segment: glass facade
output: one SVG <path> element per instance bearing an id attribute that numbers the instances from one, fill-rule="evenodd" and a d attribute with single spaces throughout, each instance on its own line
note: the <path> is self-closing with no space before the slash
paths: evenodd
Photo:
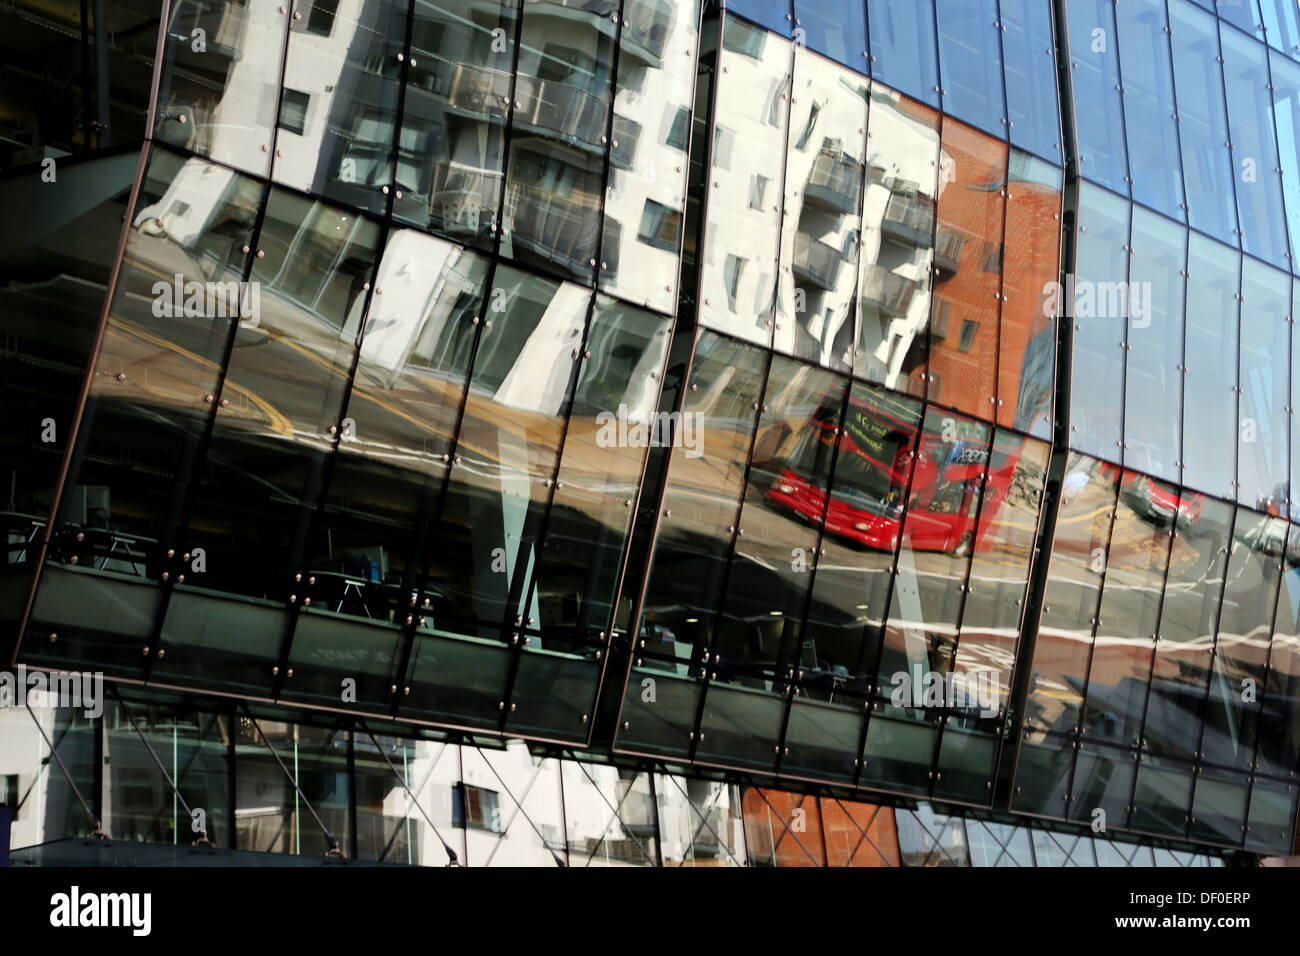
<path id="1" fill-rule="evenodd" d="M 29 845 L 66 839 L 81 827 L 64 785 L 86 773 L 101 828 L 135 844 L 180 846 L 187 801 L 202 801 L 212 842 L 230 852 L 442 865 L 1043 865 L 1181 862 L 1207 854 L 1286 855 L 1294 846 L 1300 722 L 1297 664 L 1300 529 L 1291 512 L 1300 344 L 1300 18 L 1292 2 L 1209 6 L 1186 0 L 724 0 L 356 0 L 351 4 L 169 1 L 76 24 L 77 55 L 59 63 L 82 123 L 7 77 L 0 98 L 16 119 L 0 196 L 33 230 L 0 243 L 0 427 L 7 549 L 0 579 L 3 667 L 103 673 L 113 693 L 93 721 L 50 711 L 68 773 L 43 765 L 51 815 Z M 59 26 L 20 5 L 0 12 L 15 52 Z M 109 775 L 93 765 L 105 746 L 122 755 Z"/>

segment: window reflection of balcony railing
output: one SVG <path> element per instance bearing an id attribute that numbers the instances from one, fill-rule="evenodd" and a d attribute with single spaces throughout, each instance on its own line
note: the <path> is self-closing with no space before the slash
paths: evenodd
<path id="1" fill-rule="evenodd" d="M 939 273 L 939 281 L 952 276 L 958 271 L 962 252 L 966 239 L 959 234 L 941 227 L 936 234 L 935 247 L 935 265 Z"/>
<path id="2" fill-rule="evenodd" d="M 656 2 L 632 4 L 632 11 L 624 10 L 628 21 L 622 32 L 623 50 L 629 54 L 643 50 L 653 58 L 653 65 L 658 66 L 672 26 L 673 8 L 662 0 Z"/>
<path id="3" fill-rule="evenodd" d="M 521 105 L 515 109 L 514 121 L 517 126 L 521 124 L 554 133 L 570 141 L 587 145 L 596 150 L 600 150 L 605 118 L 605 103 L 602 98 L 580 88 L 552 80 L 545 80 L 520 75 L 516 83 L 516 99 Z"/>
<path id="4" fill-rule="evenodd" d="M 823 289 L 830 290 L 835 288 L 836 281 L 843 259 L 839 251 L 829 244 L 813 239 L 805 233 L 796 233 L 792 263 L 795 273 L 811 281 Z"/>
<path id="5" fill-rule="evenodd" d="M 515 242 L 525 244 L 548 259 L 570 263 L 578 271 L 586 273 L 590 271 L 589 261 L 594 253 L 598 203 L 594 197 L 579 193 L 576 200 L 558 195 L 534 186 L 516 182 L 507 184 L 505 200 L 505 221 L 513 234 Z"/>
<path id="6" fill-rule="evenodd" d="M 502 174 L 497 170 L 467 169 L 453 166 L 439 168 L 430 203 L 431 222 L 443 229 L 455 233 L 477 234 L 494 221 L 500 195 Z"/>
<path id="7" fill-rule="evenodd" d="M 917 195 L 894 193 L 890 198 L 882 223 L 882 231 L 887 237 L 907 245 L 925 247 L 930 245 L 935 213 L 933 201 Z"/>
<path id="8" fill-rule="evenodd" d="M 874 304 L 880 311 L 897 318 L 906 315 L 914 293 L 916 285 L 914 281 L 906 277 L 898 275 L 878 265 L 868 265 L 863 274 L 860 296 L 864 303 Z"/>
<path id="9" fill-rule="evenodd" d="M 467 63 L 456 64 L 452 69 L 445 69 L 448 64 L 439 62 L 440 69 L 436 71 L 421 69 L 411 80 L 416 85 L 423 86 L 446 100 L 449 106 L 472 113 L 501 113 L 506 99 L 509 95 L 511 76 L 510 72 L 486 68 Z"/>
<path id="10" fill-rule="evenodd" d="M 634 120 L 615 114 L 612 126 L 612 139 L 610 153 L 610 161 L 615 167 L 627 170 L 633 168 L 635 154 L 642 126 Z"/>
<path id="11" fill-rule="evenodd" d="M 805 190 L 805 196 L 812 203 L 829 208 L 840 213 L 853 213 L 857 211 L 862 189 L 863 168 L 862 164 L 840 152 L 827 151 L 823 149 L 814 161 Z"/>

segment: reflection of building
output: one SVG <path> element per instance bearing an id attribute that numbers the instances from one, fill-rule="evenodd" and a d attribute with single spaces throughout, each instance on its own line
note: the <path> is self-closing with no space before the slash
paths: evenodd
<path id="1" fill-rule="evenodd" d="M 1267 12 L 1261 30 L 1184 0 L 1105 8 L 1112 48 L 1092 51 L 1091 17 L 1056 0 L 963 4 L 876 0 L 836 22 L 809 3 L 661 0 L 264 0 L 211 4 L 168 4 L 158 86 L 139 153 L 97 151 L 127 138 L 58 129 L 47 109 L 11 108 L 22 148 L 62 151 L 55 191 L 32 164 L 0 175 L 0 201 L 32 234 L 0 243 L 0 393 L 6 558 L 0 568 L 4 664 L 101 670 L 121 696 L 95 721 L 52 706 L 1 711 L 0 797 L 19 808 L 13 841 L 27 862 L 261 862 L 292 857 L 429 865 L 949 865 L 1247 861 L 1292 850 L 1300 755 L 1300 534 L 1290 520 L 1293 400 L 1294 205 L 1278 174 L 1245 191 L 1218 143 L 1260 154 L 1259 170 L 1295 170 L 1300 69 Z M 81 82 L 121 129 L 151 43 L 111 30 L 109 76 Z M 259 314 L 155 310 L 153 287 L 177 278 L 203 289 L 255 283 Z M 603 421 L 671 421 L 703 444 L 611 442 Z M 978 708 L 947 697 L 893 700 L 896 677 L 990 690 Z M 1123 288 L 1145 295 L 1128 314 L 1072 291 Z M 52 28 L 54 13 L 20 4 L 16 37 Z M 5 78 L 0 103 L 28 102 L 28 87 Z M 1173 85 L 1143 82 L 1145 62 L 1165 63 Z M 81 840 L 97 821 L 113 846 Z"/>

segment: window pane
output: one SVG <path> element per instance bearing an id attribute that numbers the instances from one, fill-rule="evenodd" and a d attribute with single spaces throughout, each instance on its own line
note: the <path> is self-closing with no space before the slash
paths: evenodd
<path id="1" fill-rule="evenodd" d="M 795 0 L 795 15 L 800 28 L 804 31 L 806 47 L 865 74 L 868 70 L 866 6 L 862 0 Z"/>
<path id="2" fill-rule="evenodd" d="M 1110 0 L 1077 0 L 1068 7 L 1069 37 L 1080 169 L 1083 176 L 1125 195 L 1129 194 L 1127 158 L 1124 139 L 1123 114 L 1113 13 L 1114 5 Z"/>
<path id="3" fill-rule="evenodd" d="M 872 76 L 893 88 L 933 106 L 939 106 L 939 94 L 935 15 L 932 0 L 871 0 L 867 5 L 871 46 Z"/>
<path id="4" fill-rule="evenodd" d="M 937 9 L 943 110 L 1004 140 L 1007 134 L 1006 111 L 1003 100 L 1001 33 L 997 0 L 936 0 Z"/>
<path id="5" fill-rule="evenodd" d="M 1164 0 L 1129 0 L 1115 5 L 1123 81 L 1123 105 L 1128 145 L 1132 198 L 1179 220 L 1185 220 L 1181 168 L 1172 158 L 1178 155 L 1179 145 Z"/>
<path id="6" fill-rule="evenodd" d="M 1000 0 L 1002 41 L 1006 72 L 1005 81 L 1011 144 L 1055 163 L 1062 161 L 1051 0 Z"/>
<path id="7" fill-rule="evenodd" d="M 1221 497 L 1235 497 L 1234 477 L 1237 422 L 1237 301 L 1241 256 L 1194 232 L 1190 235 L 1186 290 L 1186 342 L 1183 437 L 1183 478 L 1185 485 Z"/>
<path id="8" fill-rule="evenodd" d="M 1233 246 L 1239 245 L 1234 188 L 1233 155 L 1226 145 L 1230 141 L 1221 75 L 1218 68 L 1219 46 L 1217 24 L 1213 15 L 1197 9 L 1185 0 L 1169 0 L 1169 7 L 1182 160 L 1188 219 L 1193 227 Z"/>

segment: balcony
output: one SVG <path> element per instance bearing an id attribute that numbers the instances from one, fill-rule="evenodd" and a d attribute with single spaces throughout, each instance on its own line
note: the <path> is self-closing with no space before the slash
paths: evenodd
<path id="1" fill-rule="evenodd" d="M 834 290 L 839 271 L 844 261 L 839 251 L 829 244 L 813 239 L 803 232 L 795 234 L 792 266 L 795 274 L 811 282 L 824 290 Z"/>
<path id="2" fill-rule="evenodd" d="M 538 187 L 513 181 L 506 186 L 504 221 L 513 234 L 514 241 L 527 247 L 542 258 L 565 265 L 576 274 L 590 275 L 591 271 L 590 260 L 595 254 L 598 202 L 595 197 L 579 193 L 573 197 L 561 196 Z"/>
<path id="3" fill-rule="evenodd" d="M 449 70 L 444 68 L 450 65 L 442 62 L 439 69 L 413 71 L 412 86 L 425 89 L 446 100 L 449 107 L 474 115 L 502 114 L 510 91 L 511 73 L 466 63 L 457 64 Z"/>
<path id="4" fill-rule="evenodd" d="M 915 281 L 899 275 L 872 263 L 863 270 L 860 297 L 864 304 L 872 304 L 882 313 L 895 318 L 900 318 L 906 315 L 911 303 L 916 286 Z"/>
<path id="5" fill-rule="evenodd" d="M 914 193 L 894 193 L 890 197 L 881 226 L 883 234 L 894 241 L 905 245 L 924 248 L 930 245 L 935 216 L 934 201 Z"/>
<path id="6" fill-rule="evenodd" d="M 808 202 L 840 214 L 855 214 L 858 210 L 862 193 L 863 165 L 841 151 L 822 149 L 814 161 L 804 192 Z"/>
<path id="7" fill-rule="evenodd" d="M 556 81 L 521 75 L 517 79 L 515 96 L 520 105 L 515 109 L 514 122 L 516 127 L 530 127 L 592 152 L 602 152 L 606 107 L 606 100 L 583 89 Z"/>
<path id="8" fill-rule="evenodd" d="M 437 179 L 430 201 L 430 221 L 433 226 L 454 235 L 477 235 L 485 231 L 488 225 L 495 221 L 500 194 L 502 175 L 499 171 L 450 166 L 439 168 Z"/>
<path id="9" fill-rule="evenodd" d="M 936 281 L 944 281 L 956 274 L 960 266 L 960 261 L 966 238 L 961 235 L 941 226 L 936 235 L 935 244 L 935 264 L 937 271 Z"/>

